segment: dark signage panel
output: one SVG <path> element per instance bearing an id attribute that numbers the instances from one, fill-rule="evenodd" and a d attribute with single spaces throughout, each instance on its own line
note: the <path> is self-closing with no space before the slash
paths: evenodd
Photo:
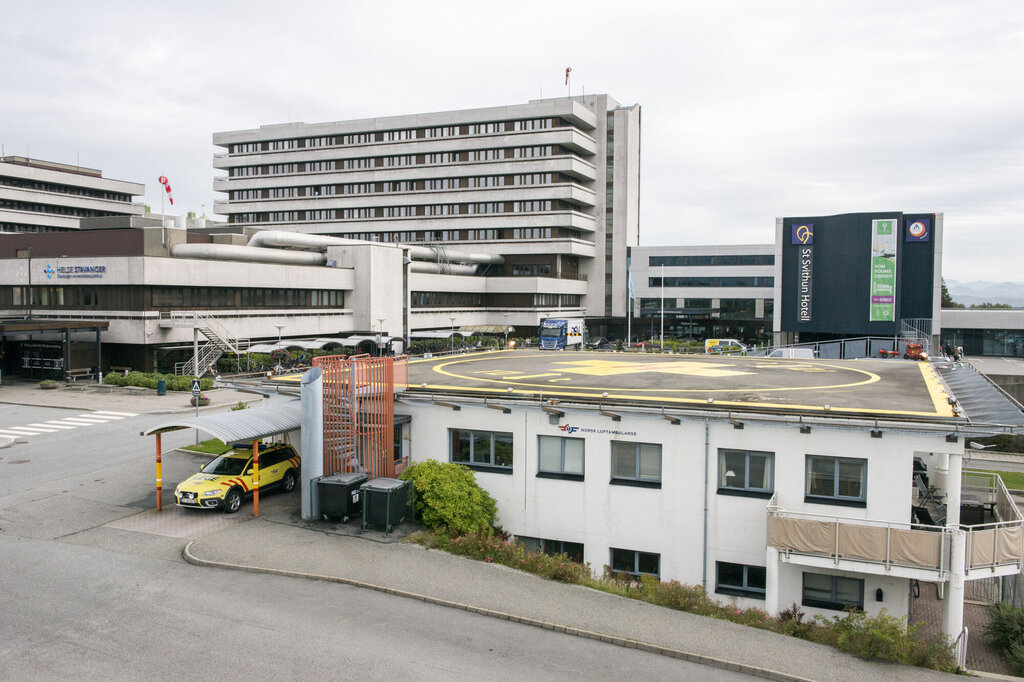
<path id="1" fill-rule="evenodd" d="M 934 275 L 934 214 L 903 214 L 898 211 L 820 216 L 786 217 L 782 229 L 781 316 L 782 330 L 817 334 L 851 336 L 883 336 L 898 334 L 902 318 L 930 318 L 932 313 L 932 279 Z M 895 262 L 895 319 L 871 322 L 872 300 L 879 301 L 880 263 L 890 263 Z"/>

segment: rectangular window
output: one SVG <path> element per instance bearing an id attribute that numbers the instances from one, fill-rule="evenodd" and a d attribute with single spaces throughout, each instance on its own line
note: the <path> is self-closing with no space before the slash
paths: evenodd
<path id="1" fill-rule="evenodd" d="M 843 610 L 851 606 L 863 610 L 864 590 L 864 580 L 831 575 L 817 574 L 804 572 L 803 580 L 802 605 L 826 609 Z"/>
<path id="2" fill-rule="evenodd" d="M 611 568 L 617 573 L 625 573 L 637 578 L 643 575 L 649 575 L 660 578 L 660 555 L 658 554 L 630 550 L 611 548 Z"/>
<path id="3" fill-rule="evenodd" d="M 866 506 L 866 479 L 867 459 L 845 458 L 825 456 L 806 455 L 806 478 L 805 501 L 854 506 Z"/>
<path id="4" fill-rule="evenodd" d="M 612 441 L 612 484 L 659 488 L 661 487 L 661 464 L 662 448 L 660 444 L 636 443 L 617 441 Z"/>
<path id="5" fill-rule="evenodd" d="M 584 545 L 580 543 L 569 542 L 523 536 L 517 536 L 516 541 L 523 545 L 526 552 L 531 552 L 535 553 L 542 552 L 548 555 L 555 556 L 562 554 L 567 555 L 569 559 L 577 563 L 583 563 L 584 549 Z"/>
<path id="6" fill-rule="evenodd" d="M 449 429 L 451 462 L 463 464 L 477 470 L 511 474 L 513 458 L 513 434 L 505 432 L 478 431 L 459 429 Z"/>
<path id="7" fill-rule="evenodd" d="M 769 452 L 719 449 L 719 483 L 718 493 L 756 496 L 769 498 L 773 491 L 773 469 L 774 453 Z"/>
<path id="8" fill-rule="evenodd" d="M 552 436 L 538 436 L 538 477 L 558 478 L 572 480 L 584 480 L 584 439 L 578 438 L 567 438 Z"/>
<path id="9" fill-rule="evenodd" d="M 766 589 L 766 567 L 753 566 L 723 562 L 716 562 L 716 593 L 748 597 L 759 599 L 765 599 Z"/>

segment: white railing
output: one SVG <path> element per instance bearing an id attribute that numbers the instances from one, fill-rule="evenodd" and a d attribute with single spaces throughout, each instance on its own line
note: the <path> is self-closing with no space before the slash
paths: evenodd
<path id="1" fill-rule="evenodd" d="M 996 519 L 993 523 L 960 526 L 967 533 L 965 555 L 966 573 L 986 569 L 993 572 L 997 567 L 1014 566 L 1024 571 L 1024 519 L 998 474 L 967 469 L 962 474 L 961 493 L 976 496 L 982 508 L 992 508 Z"/>
<path id="2" fill-rule="evenodd" d="M 968 647 L 969 631 L 968 627 L 964 626 L 954 643 L 954 651 L 958 667 L 961 671 L 966 669 L 966 660 Z"/>

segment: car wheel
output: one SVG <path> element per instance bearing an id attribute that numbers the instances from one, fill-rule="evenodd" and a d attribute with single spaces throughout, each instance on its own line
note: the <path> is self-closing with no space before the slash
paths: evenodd
<path id="1" fill-rule="evenodd" d="M 235 513 L 240 509 L 242 502 L 242 492 L 236 488 L 229 490 L 224 501 L 224 514 L 231 514 Z"/>
<path id="2" fill-rule="evenodd" d="M 287 470 L 282 481 L 282 488 L 283 492 L 288 493 L 293 491 L 296 485 L 297 478 L 294 470 Z"/>

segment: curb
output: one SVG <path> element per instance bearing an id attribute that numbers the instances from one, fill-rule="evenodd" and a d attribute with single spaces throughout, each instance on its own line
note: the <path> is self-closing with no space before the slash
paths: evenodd
<path id="1" fill-rule="evenodd" d="M 806 678 L 764 668 L 662 646 L 622 637 L 595 632 L 470 605 L 430 596 L 348 578 L 201 559 L 190 552 L 195 540 L 190 540 L 182 550 L 183 559 L 192 565 L 329 582 L 361 588 L 412 599 L 426 603 L 460 610 L 501 620 L 505 620 L 544 629 L 664 656 L 783 682 L 812 682 L 811 678 Z"/>

